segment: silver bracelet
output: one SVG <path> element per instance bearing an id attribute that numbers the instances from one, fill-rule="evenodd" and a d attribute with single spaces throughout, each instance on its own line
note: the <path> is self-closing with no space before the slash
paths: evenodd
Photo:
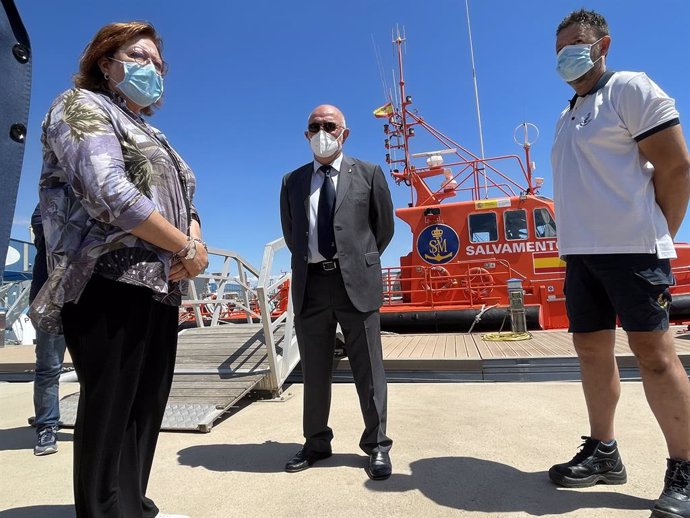
<path id="1" fill-rule="evenodd" d="M 186 256 L 192 246 L 196 246 L 194 244 L 194 240 L 190 237 L 188 237 L 187 243 L 182 249 L 177 252 L 173 254 L 172 258 L 175 259 L 180 259 L 185 256 Z"/>

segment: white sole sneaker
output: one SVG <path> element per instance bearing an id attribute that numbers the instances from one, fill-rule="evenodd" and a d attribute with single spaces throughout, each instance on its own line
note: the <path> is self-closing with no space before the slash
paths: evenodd
<path id="1" fill-rule="evenodd" d="M 34 447 L 34 455 L 37 456 L 43 456 L 55 453 L 59 450 L 56 443 L 55 445 L 53 445 L 42 447 L 38 446 Z"/>

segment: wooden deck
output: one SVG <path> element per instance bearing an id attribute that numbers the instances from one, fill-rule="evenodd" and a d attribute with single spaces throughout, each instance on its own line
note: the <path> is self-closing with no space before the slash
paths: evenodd
<path id="1" fill-rule="evenodd" d="M 428 334 L 406 335 L 384 334 L 382 338 L 384 365 L 390 381 L 523 381 L 580 380 L 579 364 L 572 342 L 572 336 L 565 330 L 552 331 L 533 331 L 531 339 L 520 341 L 489 341 L 481 339 L 484 333 L 462 334 Z M 635 359 L 628 346 L 625 331 L 616 330 L 615 352 L 622 379 L 639 379 L 639 372 Z M 676 348 L 685 367 L 690 373 L 690 334 L 682 326 L 673 329 Z M 344 358 L 336 360 L 334 377 L 341 381 L 351 380 L 349 361 Z"/>
<path id="2" fill-rule="evenodd" d="M 576 357 L 571 335 L 567 331 L 554 330 L 550 331 L 531 331 L 532 339 L 517 341 L 486 341 L 481 339 L 484 333 L 462 334 L 435 334 L 399 335 L 383 334 L 382 340 L 384 360 L 400 359 L 480 359 L 513 358 L 568 357 Z M 678 328 L 674 340 L 679 354 L 690 354 L 690 333 L 679 333 L 683 328 Z M 615 354 L 623 356 L 631 354 L 624 330 L 616 330 Z"/>
<path id="3" fill-rule="evenodd" d="M 390 381 L 525 381 L 579 379 L 579 366 L 570 335 L 565 330 L 553 331 L 533 331 L 531 340 L 494 342 L 482 340 L 482 333 L 466 334 L 426 334 L 404 335 L 384 334 L 382 338 L 384 362 Z M 170 402 L 182 404 L 191 401 L 202 401 L 222 407 L 249 391 L 259 382 L 268 365 L 260 325 L 243 324 L 191 330 L 180 333 L 176 371 Z M 0 375 L 9 380 L 31 380 L 35 359 L 33 346 L 13 346 L 0 349 Z M 636 363 L 628 347 L 625 332 L 617 330 L 615 351 L 623 379 L 635 379 L 639 377 Z M 678 326 L 673 329 L 676 348 L 685 367 L 690 373 L 690 335 L 683 326 Z M 345 381 L 351 379 L 347 358 L 335 359 L 335 379 Z M 290 377 L 290 381 L 301 381 L 299 371 Z M 222 394 L 221 401 L 214 398 Z"/>

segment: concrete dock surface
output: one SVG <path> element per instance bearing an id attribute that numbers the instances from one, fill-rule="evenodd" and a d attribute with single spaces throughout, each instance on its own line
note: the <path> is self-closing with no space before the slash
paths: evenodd
<path id="1" fill-rule="evenodd" d="M 301 473 L 285 474 L 283 465 L 301 447 L 301 385 L 289 386 L 285 402 L 252 402 L 236 410 L 207 434 L 161 432 L 148 493 L 164 513 L 186 514 L 193 518 L 220 517 L 508 517 L 645 517 L 662 489 L 666 452 L 663 437 L 645 401 L 642 385 L 638 382 L 625 382 L 617 415 L 617 437 L 628 473 L 628 483 L 620 486 L 599 486 L 577 490 L 559 489 L 548 480 L 547 471 L 552 464 L 571 459 L 588 430 L 584 400 L 579 382 L 483 383 L 389 384 L 389 434 L 395 442 L 391 452 L 394 474 L 388 481 L 369 481 L 363 469 L 368 459 L 357 447 L 363 425 L 353 384 L 334 384 L 330 426 L 334 429 L 333 456 Z M 26 422 L 32 414 L 32 383 L 0 383 L 0 518 L 64 518 L 74 516 L 72 488 L 72 429 L 59 431 L 59 453 L 41 458 L 32 454 L 35 432 Z M 61 396 L 78 390 L 77 384 L 61 384 Z"/>

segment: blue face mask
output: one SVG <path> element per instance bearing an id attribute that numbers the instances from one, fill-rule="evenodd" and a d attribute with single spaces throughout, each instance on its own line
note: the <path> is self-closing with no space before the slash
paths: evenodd
<path id="1" fill-rule="evenodd" d="M 134 103 L 142 108 L 147 107 L 159 100 L 162 96 L 163 92 L 163 80 L 161 76 L 157 71 L 153 64 L 149 63 L 145 65 L 141 65 L 135 62 L 130 62 L 122 61 L 110 58 L 123 64 L 124 72 L 124 78 L 116 85 L 119 90 L 123 94 Z"/>
<path id="2" fill-rule="evenodd" d="M 591 47 L 603 39 L 601 38 L 591 44 L 581 44 L 564 46 L 557 54 L 557 72 L 562 79 L 567 82 L 573 82 L 581 77 L 594 67 L 595 62 L 599 60 L 604 55 L 602 54 L 594 63 L 591 58 Z"/>

